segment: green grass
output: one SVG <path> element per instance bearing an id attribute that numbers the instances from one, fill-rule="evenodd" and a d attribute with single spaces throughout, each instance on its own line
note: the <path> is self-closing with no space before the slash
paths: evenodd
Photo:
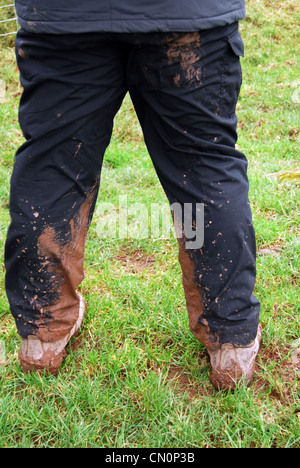
<path id="1" fill-rule="evenodd" d="M 57 378 L 41 375 L 23 375 L 18 361 L 19 339 L 9 310 L 4 288 L 4 266 L 0 271 L 0 343 L 5 344 L 6 364 L 0 368 L 0 447 L 62 447 L 235 448 L 300 448 L 300 430 L 299 365 L 292 362 L 293 344 L 300 336 L 299 278 L 299 180 L 283 180 L 276 177 L 277 172 L 299 170 L 299 104 L 296 99 L 299 86 L 299 9 L 297 1 L 248 0 L 248 18 L 240 25 L 246 48 L 246 57 L 243 61 L 244 83 L 238 109 L 240 138 L 238 143 L 249 159 L 250 194 L 258 242 L 258 275 L 256 293 L 262 303 L 263 346 L 258 359 L 254 384 L 249 389 L 242 385 L 233 393 L 215 392 L 209 380 L 209 363 L 205 348 L 189 333 L 187 315 L 175 240 L 137 239 L 99 239 L 97 235 L 97 211 L 88 238 L 85 264 L 86 276 L 81 288 L 88 304 L 87 318 L 79 337 L 69 346 L 69 354 Z M 141 201 L 147 204 L 163 202 L 165 198 L 151 163 L 130 101 L 128 97 L 116 119 L 114 137 L 105 159 L 99 201 L 117 202 L 119 196 L 126 194 L 129 201 Z M 1 142 L 0 165 L 0 243 L 4 245 L 8 223 L 9 182 L 15 151 L 23 140 L 17 123 L 18 101 L 21 92 L 13 51 L 13 38 L 0 38 L 1 81 L 5 83 L 5 97 L 0 105 L 0 132 Z"/>

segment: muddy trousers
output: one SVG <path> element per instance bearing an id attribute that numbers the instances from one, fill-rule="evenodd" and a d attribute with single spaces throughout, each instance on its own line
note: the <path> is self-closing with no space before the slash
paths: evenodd
<path id="1" fill-rule="evenodd" d="M 237 123 L 235 112 L 242 79 L 240 58 L 243 54 L 243 43 L 236 24 L 220 28 L 192 33 L 45 35 L 34 35 L 21 30 L 16 41 L 17 59 L 24 91 L 20 105 L 20 124 L 26 140 L 17 153 L 11 181 L 10 213 L 11 219 L 5 250 L 6 274 L 6 289 L 11 309 L 21 336 L 36 335 L 44 341 L 55 341 L 65 336 L 77 321 L 79 305 L 76 290 L 83 279 L 84 248 L 99 189 L 101 169 L 104 155 L 112 134 L 113 121 L 127 92 L 130 94 L 143 130 L 146 144 L 161 183 L 171 204 L 192 205 L 194 215 L 199 204 L 204 205 L 204 243 L 201 248 L 187 249 L 184 239 L 180 239 L 180 259 L 191 329 L 195 336 L 210 349 L 227 342 L 246 346 L 255 338 L 259 320 L 259 303 L 253 294 L 256 272 L 256 245 L 248 196 L 247 159 L 236 147 Z"/>

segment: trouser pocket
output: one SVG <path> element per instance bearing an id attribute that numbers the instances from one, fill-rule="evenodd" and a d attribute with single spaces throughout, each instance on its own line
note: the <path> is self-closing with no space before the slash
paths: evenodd
<path id="1" fill-rule="evenodd" d="M 229 116 L 235 113 L 236 108 L 242 83 L 242 70 L 240 61 L 240 57 L 244 57 L 244 46 L 242 38 L 238 30 L 235 34 L 227 38 L 227 46 L 225 50 L 222 62 L 220 92 L 218 106 L 218 114 L 224 116 Z"/>

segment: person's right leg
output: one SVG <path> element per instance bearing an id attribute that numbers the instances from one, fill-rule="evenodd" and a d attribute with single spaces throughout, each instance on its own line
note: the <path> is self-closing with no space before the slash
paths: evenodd
<path id="1" fill-rule="evenodd" d="M 10 205 L 11 221 L 7 237 L 5 256 L 6 268 L 6 289 L 12 313 L 23 341 L 21 360 L 26 370 L 48 367 L 53 371 L 57 368 L 62 356 L 57 358 L 61 346 L 80 324 L 83 305 L 76 290 L 83 278 L 84 249 L 87 232 L 97 197 L 103 156 L 111 136 L 114 117 L 120 106 L 126 91 L 125 76 L 126 50 L 108 35 L 95 34 L 62 36 L 30 34 L 20 30 L 16 44 L 17 57 L 24 89 L 20 107 L 20 124 L 27 141 L 18 151 L 12 176 Z"/>

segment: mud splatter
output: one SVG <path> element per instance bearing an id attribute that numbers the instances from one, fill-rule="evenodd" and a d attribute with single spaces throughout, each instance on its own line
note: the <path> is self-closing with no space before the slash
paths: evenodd
<path id="1" fill-rule="evenodd" d="M 199 320 L 203 315 L 205 311 L 203 297 L 200 287 L 195 280 L 195 269 L 194 264 L 188 252 L 185 248 L 183 239 L 179 239 L 179 260 L 181 265 L 183 278 L 183 283 L 189 317 L 190 330 L 199 341 L 210 350 L 214 350 L 219 347 L 217 337 L 212 335 L 210 331 L 209 326 L 206 320 L 202 319 L 203 324 L 199 324 Z"/>
<path id="2" fill-rule="evenodd" d="M 168 65 L 180 65 L 180 73 L 177 72 L 173 79 L 175 87 L 181 87 L 183 86 L 188 87 L 200 85 L 202 80 L 202 71 L 200 66 L 201 52 L 201 44 L 200 35 L 199 31 L 194 33 L 182 34 L 177 33 L 168 37 L 165 44 L 167 48 Z"/>
<path id="3" fill-rule="evenodd" d="M 29 58 L 26 52 L 20 47 L 19 46 L 18 53 L 19 57 L 20 57 L 25 60 L 27 60 Z"/>
<path id="4" fill-rule="evenodd" d="M 97 192 L 94 188 L 89 193 L 86 200 L 66 227 L 63 233 L 51 226 L 45 228 L 39 238 L 38 243 L 38 252 L 42 261 L 42 267 L 43 271 L 50 275 L 50 293 L 55 294 L 57 298 L 53 304 L 40 310 L 40 317 L 35 323 L 38 328 L 38 335 L 41 340 L 49 342 L 58 340 L 66 336 L 73 327 L 78 319 L 79 307 L 79 302 L 76 290 L 84 278 L 84 252 L 90 216 L 90 211 Z"/>

